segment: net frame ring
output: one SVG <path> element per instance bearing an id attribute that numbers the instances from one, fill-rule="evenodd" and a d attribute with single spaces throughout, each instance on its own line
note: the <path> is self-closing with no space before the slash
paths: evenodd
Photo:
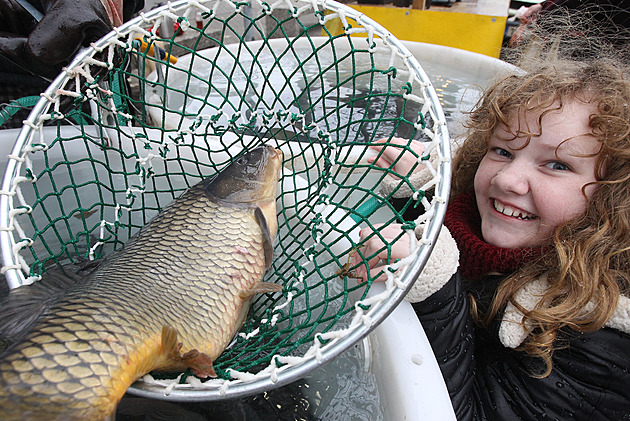
<path id="1" fill-rule="evenodd" d="M 328 0 L 297 0 L 301 7 L 296 7 L 290 0 L 281 0 L 271 5 L 257 0 L 264 13 L 278 5 L 287 4 L 295 17 L 309 9 L 318 14 L 321 25 L 336 17 L 341 20 L 346 34 L 367 35 L 369 45 L 377 38 L 403 59 L 422 89 L 422 93 L 430 104 L 430 110 L 434 119 L 437 146 L 436 151 L 440 157 L 434 177 L 436 181 L 433 203 L 414 260 L 396 282 L 390 283 L 366 311 L 358 307 L 351 328 L 333 335 L 316 337 L 313 345 L 303 357 L 275 357 L 270 359 L 269 366 L 256 374 L 245 373 L 232 380 L 215 380 L 211 385 L 174 387 L 156 384 L 136 383 L 129 390 L 132 394 L 153 398 L 176 401 L 203 401 L 243 397 L 291 383 L 334 358 L 365 337 L 382 322 L 403 298 L 426 263 L 443 223 L 450 188 L 451 168 L 451 154 L 445 117 L 437 94 L 421 65 L 401 41 L 372 19 L 343 4 Z M 126 23 L 79 53 L 65 71 L 54 80 L 34 107 L 17 138 L 8 160 L 0 194 L 0 252 L 3 266 L 2 272 L 11 288 L 34 281 L 25 276 L 29 265 L 19 251 L 31 242 L 30 238 L 21 235 L 14 222 L 15 215 L 29 213 L 29 208 L 21 196 L 18 187 L 20 183 L 32 181 L 23 175 L 28 166 L 26 155 L 39 147 L 46 148 L 45 144 L 38 146 L 37 138 L 42 135 L 42 115 L 50 112 L 52 100 L 77 73 L 72 71 L 93 60 L 96 53 L 104 51 L 112 44 L 125 45 L 118 39 L 140 26 L 153 22 L 154 26 L 165 18 L 177 19 L 180 12 L 183 16 L 192 8 L 206 10 L 211 14 L 215 5 L 227 1 L 180 0 L 153 10 Z M 353 27 L 348 20 L 357 22 L 362 27 Z"/>

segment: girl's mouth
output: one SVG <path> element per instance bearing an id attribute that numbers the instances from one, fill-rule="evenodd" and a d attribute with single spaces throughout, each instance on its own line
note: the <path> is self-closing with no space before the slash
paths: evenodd
<path id="1" fill-rule="evenodd" d="M 529 220 L 536 219 L 538 215 L 531 214 L 521 210 L 510 207 L 501 203 L 495 199 L 493 202 L 493 206 L 496 211 L 504 215 L 522 220 Z"/>

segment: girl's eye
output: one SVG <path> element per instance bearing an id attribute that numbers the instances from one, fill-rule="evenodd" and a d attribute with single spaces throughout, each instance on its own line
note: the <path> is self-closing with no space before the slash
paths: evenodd
<path id="1" fill-rule="evenodd" d="M 547 163 L 547 167 L 549 168 L 556 171 L 569 171 L 571 168 L 566 164 L 561 162 L 555 161 Z"/>
<path id="2" fill-rule="evenodd" d="M 495 147 L 494 149 L 493 147 L 493 151 L 500 156 L 507 158 L 512 158 L 512 154 L 508 151 L 504 149 L 499 147 Z"/>

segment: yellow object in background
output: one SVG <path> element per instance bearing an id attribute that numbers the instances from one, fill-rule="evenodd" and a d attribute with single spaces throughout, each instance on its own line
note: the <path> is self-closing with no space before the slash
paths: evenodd
<path id="1" fill-rule="evenodd" d="M 447 46 L 470 51 L 498 58 L 500 53 L 505 31 L 507 16 L 495 16 L 467 13 L 458 13 L 395 7 L 381 6 L 351 5 L 351 7 L 371 18 L 392 33 L 397 39 L 414 41 Z M 326 23 L 326 28 L 334 35 L 344 33 L 340 19 L 335 19 Z M 356 36 L 365 36 L 365 34 L 359 34 Z"/>
<path id="2" fill-rule="evenodd" d="M 134 39 L 140 42 L 140 51 L 145 52 L 152 57 L 156 56 L 155 55 L 155 43 L 148 44 L 142 37 L 137 37 Z M 163 49 L 157 46 L 160 59 L 163 60 L 168 56 L 168 60 L 171 64 L 175 64 L 177 62 L 177 58 L 174 56 L 169 54 Z M 148 52 L 147 50 L 148 47 Z"/>

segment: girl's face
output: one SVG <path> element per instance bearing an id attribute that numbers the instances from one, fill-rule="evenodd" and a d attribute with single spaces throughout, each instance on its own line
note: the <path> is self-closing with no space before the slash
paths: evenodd
<path id="1" fill-rule="evenodd" d="M 475 176 L 474 184 L 476 199 L 481 218 L 481 228 L 484 241 L 495 246 L 507 248 L 521 248 L 540 245 L 547 241 L 556 227 L 582 214 L 586 207 L 586 199 L 582 192 L 583 186 L 596 180 L 595 169 L 599 143 L 587 134 L 591 132 L 588 124 L 590 115 L 597 111 L 593 106 L 574 101 L 565 104 L 562 110 L 551 112 L 544 116 L 539 131 L 537 122 L 541 112 L 528 113 L 521 122 L 521 131 L 530 131 L 542 135 L 532 136 L 528 145 L 526 136 L 515 138 L 504 128 L 499 127 L 491 137 L 488 151 L 482 160 Z M 510 117 L 510 127 L 517 129 L 518 121 L 517 114 Z M 589 197 L 595 186 L 588 186 L 585 191 Z"/>

